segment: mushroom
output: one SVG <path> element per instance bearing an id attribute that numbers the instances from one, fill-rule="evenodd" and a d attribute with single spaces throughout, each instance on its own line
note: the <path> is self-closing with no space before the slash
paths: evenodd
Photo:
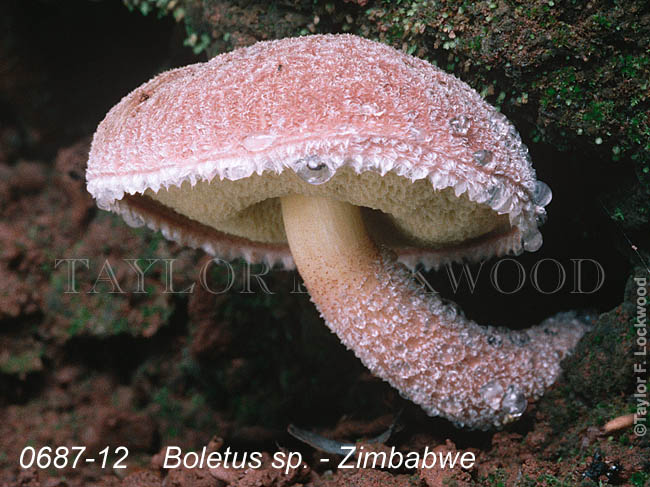
<path id="1" fill-rule="evenodd" d="M 131 226 L 146 224 L 168 238 L 224 258 L 239 258 L 297 269 L 327 325 L 368 368 L 430 414 L 444 416 L 459 425 L 482 428 L 500 426 L 522 415 L 530 398 L 537 398 L 560 375 L 560 362 L 583 335 L 587 326 L 571 314 L 558 315 L 524 332 L 481 326 L 464 317 L 453 305 L 420 290 L 408 269 L 418 264 L 431 269 L 447 263 L 537 250 L 543 242 L 538 228 L 552 195 L 547 185 L 537 180 L 528 153 L 513 125 L 466 84 L 426 62 L 382 44 L 351 35 L 318 35 L 259 43 L 217 56 L 209 61 L 164 72 L 133 91 L 112 108 L 95 133 L 88 162 L 87 187 L 101 208 L 119 213 Z"/>

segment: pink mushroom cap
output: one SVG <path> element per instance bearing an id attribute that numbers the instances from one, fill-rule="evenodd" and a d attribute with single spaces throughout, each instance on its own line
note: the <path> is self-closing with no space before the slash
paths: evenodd
<path id="1" fill-rule="evenodd" d="M 551 196 L 548 186 L 537 180 L 528 152 L 512 124 L 465 83 L 426 62 L 385 45 L 351 35 L 314 35 L 259 43 L 214 57 L 210 61 L 164 72 L 131 92 L 112 108 L 95 132 L 88 163 L 87 186 L 101 208 L 120 213 L 130 225 L 160 229 L 165 237 L 225 258 L 238 258 L 291 268 L 295 266 L 287 242 L 261 242 L 225 233 L 195 221 L 142 194 L 198 181 L 238 180 L 255 175 L 292 171 L 299 174 L 310 157 L 323 162 L 330 174 L 347 167 L 357 173 L 372 171 L 382 175 L 392 172 L 411 181 L 427 180 L 433 190 L 453 189 L 456 196 L 465 195 L 470 201 L 488 206 L 498 214 L 507 215 L 508 229 L 452 245 L 432 248 L 413 245 L 392 246 L 400 261 L 409 266 L 437 267 L 450 261 L 473 260 L 536 249 L 543 243 L 538 227 Z"/>

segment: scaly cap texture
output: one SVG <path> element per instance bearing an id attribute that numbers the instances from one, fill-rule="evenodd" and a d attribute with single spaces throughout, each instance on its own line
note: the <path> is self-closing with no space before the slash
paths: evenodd
<path id="1" fill-rule="evenodd" d="M 87 170 L 88 189 L 101 208 L 119 212 L 130 225 L 146 224 L 174 240 L 226 258 L 243 257 L 250 261 L 294 266 L 287 244 L 260 243 L 227 234 L 194 222 L 136 195 L 152 190 L 217 178 L 235 180 L 266 172 L 305 171 L 305 164 L 316 157 L 325 163 L 330 174 L 345 166 L 357 171 L 393 172 L 411 180 L 427 179 L 434 190 L 452 188 L 456 195 L 466 194 L 471 201 L 488 205 L 497 213 L 509 215 L 510 231 L 448 249 L 394 248 L 400 261 L 410 266 L 420 263 L 433 268 L 446 262 L 537 250 L 542 242 L 538 227 L 552 194 L 545 184 L 537 181 L 526 148 L 511 123 L 463 82 L 424 61 L 376 42 L 350 35 L 318 35 L 260 43 L 217 56 L 209 61 L 162 73 L 124 97 L 103 119 L 93 139 Z"/>

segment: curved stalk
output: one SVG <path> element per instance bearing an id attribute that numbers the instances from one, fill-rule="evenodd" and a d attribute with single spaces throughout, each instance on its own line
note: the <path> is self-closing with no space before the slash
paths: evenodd
<path id="1" fill-rule="evenodd" d="M 373 373 L 387 381 L 404 396 L 421 406 L 429 415 L 441 415 L 461 425 L 482 428 L 506 423 L 522 415 L 529 399 L 540 395 L 560 374 L 560 361 L 571 351 L 587 327 L 572 314 L 562 314 L 526 331 L 514 331 L 480 326 L 464 317 L 452 305 L 443 303 L 437 295 L 426 294 L 415 282 L 408 270 L 395 262 L 389 252 L 378 249 L 367 234 L 359 208 L 347 203 L 324 198 L 291 195 L 282 198 L 282 211 L 287 238 L 297 267 L 313 300 L 327 324 Z"/>

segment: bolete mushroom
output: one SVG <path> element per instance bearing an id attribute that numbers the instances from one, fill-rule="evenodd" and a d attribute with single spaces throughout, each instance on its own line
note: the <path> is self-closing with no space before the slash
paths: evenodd
<path id="1" fill-rule="evenodd" d="M 376 42 L 350 35 L 317 35 L 261 43 L 219 55 L 211 60 L 162 73 L 133 91 L 112 108 L 94 135 L 87 171 L 88 188 L 100 207 L 120 214 L 132 225 L 146 224 L 169 238 L 219 256 L 297 268 L 326 323 L 374 374 L 384 379 L 427 412 L 470 427 L 499 426 L 523 414 L 528 399 L 539 396 L 558 377 L 561 362 L 584 333 L 586 326 L 572 315 L 560 315 L 524 332 L 478 326 L 437 296 L 426 294 L 416 285 L 405 265 L 432 267 L 464 259 L 473 260 L 537 250 L 543 242 L 538 228 L 552 195 L 547 185 L 537 181 L 526 149 L 512 124 L 465 83 L 422 60 Z"/>

